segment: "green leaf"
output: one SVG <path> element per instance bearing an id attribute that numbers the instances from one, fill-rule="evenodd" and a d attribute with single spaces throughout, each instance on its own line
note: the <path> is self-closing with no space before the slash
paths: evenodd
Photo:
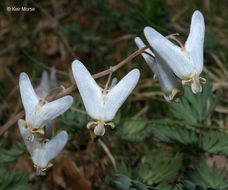
<path id="1" fill-rule="evenodd" d="M 113 180 L 113 186 L 119 189 L 120 190 L 147 190 L 151 189 L 152 190 L 156 190 L 153 188 L 148 188 L 142 183 L 138 181 L 133 180 L 127 177 L 127 176 L 122 175 L 117 175 L 115 178 L 114 182 Z"/>
<path id="2" fill-rule="evenodd" d="M 207 81 L 205 85 L 202 85 L 202 92 L 197 94 L 193 94 L 189 86 L 184 86 L 184 95 L 179 103 L 172 103 L 170 107 L 171 112 L 176 118 L 184 121 L 188 123 L 189 124 L 195 124 L 202 123 L 209 115 L 214 110 L 219 98 L 220 94 L 218 91 L 217 91 L 214 97 L 213 93 L 212 88 L 208 74 L 206 78 Z"/>
<path id="3" fill-rule="evenodd" d="M 1 168 L 0 171 L 0 178 L 1 176 L 0 185 L 0 190 L 16 190 L 14 189 L 21 190 L 27 190 L 29 187 L 30 186 L 29 181 L 29 177 L 24 173 L 20 171 L 17 171 L 14 169 L 10 171 L 6 171 L 5 169 Z"/>
<path id="4" fill-rule="evenodd" d="M 151 135 L 151 131 L 150 128 L 145 120 L 130 120 L 132 121 L 127 121 L 122 124 L 124 125 L 118 126 L 117 131 L 121 138 L 127 141 L 137 143 L 141 142 L 147 138 Z"/>
<path id="5" fill-rule="evenodd" d="M 79 99 L 75 99 L 75 100 L 71 108 L 67 112 L 63 114 L 59 117 L 57 119 L 59 122 L 65 126 L 67 126 L 72 132 L 76 132 L 88 129 L 86 127 L 86 126 L 89 121 L 89 117 L 86 112 L 83 105 Z"/>
<path id="6" fill-rule="evenodd" d="M 179 185 L 178 184 L 178 189 L 181 190 L 205 190 L 207 189 L 199 185 L 196 185 L 191 182 L 187 180 L 186 180 L 184 181 Z M 211 188 L 210 190 L 212 190 Z"/>
<path id="7" fill-rule="evenodd" d="M 114 187 L 115 187 L 121 190 L 126 190 L 130 189 L 131 179 L 126 176 L 122 175 L 118 175 L 113 182 Z"/>
<path id="8" fill-rule="evenodd" d="M 219 132 L 215 132 L 212 134 L 208 133 L 203 136 L 202 141 L 202 149 L 207 152 L 211 154 L 227 155 L 228 157 L 228 134 L 224 134 Z"/>
<path id="9" fill-rule="evenodd" d="M 174 156 L 171 159 L 171 155 L 168 154 L 164 149 L 160 149 L 154 154 L 152 154 L 146 147 L 145 149 L 145 153 L 147 162 L 145 163 L 141 163 L 139 166 L 138 173 L 140 181 L 141 180 L 145 183 L 149 185 L 152 185 L 160 183 L 162 187 L 163 185 L 161 184 L 165 184 L 172 180 L 176 178 L 178 174 L 178 172 L 182 165 L 182 155 L 178 153 Z"/>
<path id="10" fill-rule="evenodd" d="M 210 170 L 205 161 L 206 160 L 200 160 L 202 161 L 198 164 L 194 163 L 194 169 L 189 170 L 186 175 L 186 179 L 192 182 L 193 184 L 202 186 L 204 188 L 212 188 L 217 189 L 224 190 L 228 189 L 228 179 L 225 179 L 224 175 L 226 170 L 225 168 L 220 172 L 219 173 L 215 163 L 213 164 L 213 168 L 212 173 Z"/>
<path id="11" fill-rule="evenodd" d="M 184 145 L 198 145 L 198 137 L 196 133 L 194 131 L 186 129 L 186 128 L 182 126 L 177 126 L 179 127 L 174 126 L 170 127 L 171 126 L 162 125 L 150 124 L 151 130 L 154 135 L 154 137 L 156 140 L 168 143 L 176 143 Z"/>
<path id="12" fill-rule="evenodd" d="M 26 148 L 23 141 L 19 142 L 17 142 L 14 147 L 10 149 L 6 148 L 0 148 L 0 165 L 2 164 L 6 164 L 12 162 L 13 162 L 20 156 L 24 153 L 26 152 Z"/>
<path id="13" fill-rule="evenodd" d="M 127 167 L 127 166 L 124 161 L 120 161 L 122 162 L 116 162 L 116 167 L 119 174 L 125 175 L 131 178 L 132 176 L 132 171 L 131 167 Z"/>

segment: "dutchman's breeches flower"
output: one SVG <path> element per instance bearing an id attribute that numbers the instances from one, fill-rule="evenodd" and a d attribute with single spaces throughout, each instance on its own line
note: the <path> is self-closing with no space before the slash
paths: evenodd
<path id="1" fill-rule="evenodd" d="M 68 136 L 67 132 L 63 131 L 62 131 L 52 139 L 51 140 L 47 140 L 39 139 L 38 137 L 34 137 L 33 141 L 28 140 L 26 136 L 27 136 L 26 124 L 24 120 L 20 119 L 18 122 L 19 130 L 27 148 L 31 156 L 34 166 L 36 169 L 36 174 L 39 175 L 45 175 L 45 171 L 50 167 L 53 165 L 50 161 L 56 157 L 62 150 L 66 144 L 67 142 Z"/>
<path id="2" fill-rule="evenodd" d="M 203 16 L 200 11 L 195 11 L 192 17 L 190 31 L 190 33 L 184 46 L 180 47 L 176 45 L 171 42 L 166 38 L 159 33 L 154 29 L 150 27 L 145 27 L 144 32 L 147 40 L 152 47 L 156 55 L 158 54 L 164 61 L 170 67 L 177 77 L 178 77 L 182 80 L 182 84 L 189 83 L 191 87 L 193 93 L 197 93 L 202 91 L 201 87 L 200 82 L 206 82 L 205 79 L 200 77 L 200 75 L 203 69 L 203 45 L 204 41 L 205 25 Z"/>
<path id="3" fill-rule="evenodd" d="M 150 49 L 146 49 L 145 52 L 147 53 L 142 53 L 142 55 L 146 62 L 153 72 L 154 74 L 154 78 L 158 77 L 159 83 L 160 83 L 164 98 L 169 102 L 176 101 L 180 100 L 179 99 L 183 94 L 183 89 L 182 85 L 178 82 L 173 72 L 170 68 L 159 55 L 154 54 Z M 135 42 L 139 49 L 140 49 L 146 46 L 145 45 L 142 40 L 138 37 L 136 37 L 135 40 Z"/>
<path id="4" fill-rule="evenodd" d="M 71 106 L 73 102 L 73 98 L 70 96 L 66 96 L 56 100 L 49 103 L 45 100 L 46 95 L 41 99 L 37 96 L 32 86 L 29 78 L 27 74 L 23 72 L 23 73 L 20 74 L 19 84 L 22 101 L 25 111 L 25 121 L 26 121 L 23 126 L 26 128 L 26 138 L 31 141 L 32 141 L 34 137 L 33 133 L 38 132 L 44 134 L 44 130 L 43 129 L 47 123 L 48 122 L 54 119 L 58 116 L 62 114 Z"/>
<path id="5" fill-rule="evenodd" d="M 118 83 L 110 89 L 103 89 L 99 86 L 97 84 L 91 75 L 85 67 L 80 61 L 76 60 L 72 64 L 72 69 L 75 80 L 81 96 L 87 112 L 95 121 L 87 123 L 87 128 L 91 129 L 95 125 L 94 131 L 95 135 L 103 136 L 105 134 L 105 130 L 104 125 L 109 125 L 114 129 L 114 124 L 110 121 L 114 119 L 116 113 L 120 107 L 135 87 L 139 79 L 140 74 L 138 69 L 135 69 L 130 72 Z"/>

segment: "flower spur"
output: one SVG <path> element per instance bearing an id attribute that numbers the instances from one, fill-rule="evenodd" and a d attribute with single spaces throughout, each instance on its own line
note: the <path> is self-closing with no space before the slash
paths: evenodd
<path id="1" fill-rule="evenodd" d="M 104 90 L 100 87 L 97 84 L 83 64 L 80 61 L 76 60 L 72 63 L 72 69 L 75 80 L 80 93 L 87 112 L 95 121 L 87 123 L 87 129 L 91 129 L 95 126 L 94 131 L 95 135 L 102 136 L 105 134 L 105 130 L 104 125 L 109 125 L 114 129 L 114 124 L 110 121 L 114 119 L 116 113 L 120 107 L 135 87 L 139 79 L 140 74 L 138 69 L 134 69 L 130 72 L 118 83 L 112 88 L 107 90 L 106 87 Z"/>
<path id="2" fill-rule="evenodd" d="M 27 74 L 23 72 L 23 73 L 20 74 L 19 84 L 22 101 L 25 111 L 25 124 L 23 125 L 26 129 L 26 133 L 25 137 L 29 140 L 31 141 L 35 138 L 34 137 L 33 133 L 39 132 L 38 133 L 44 134 L 44 128 L 48 121 L 55 119 L 58 116 L 65 112 L 71 106 L 73 102 L 73 98 L 70 96 L 66 96 L 56 100 L 49 103 L 45 100 L 45 95 L 40 101 L 40 99 L 36 94 L 33 88 L 29 78 Z"/>

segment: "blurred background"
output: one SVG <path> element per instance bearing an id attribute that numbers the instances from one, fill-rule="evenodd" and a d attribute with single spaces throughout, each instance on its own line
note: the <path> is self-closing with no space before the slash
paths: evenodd
<path id="1" fill-rule="evenodd" d="M 93 75 L 117 64 L 138 49 L 133 41 L 136 36 L 142 37 L 147 45 L 143 32 L 144 26 L 151 26 L 164 35 L 179 33 L 178 39 L 184 43 L 189 33 L 191 17 L 195 10 L 200 10 L 205 18 L 206 30 L 204 48 L 204 69 L 202 76 L 207 77 L 207 83 L 204 87 L 204 93 L 196 96 L 192 95 L 187 87 L 182 101 L 178 104 L 168 104 L 164 99 L 157 80 L 153 80 L 153 74 L 140 55 L 113 74 L 119 80 L 133 68 L 139 68 L 141 72 L 139 84 L 121 108 L 114 121 L 116 127 L 113 131 L 107 127 L 105 136 L 94 142 L 90 139 L 90 134 L 86 127 L 86 123 L 91 120 L 86 113 L 79 94 L 77 90 L 71 94 L 74 98 L 74 103 L 71 109 L 53 121 L 54 136 L 61 130 L 65 129 L 69 134 L 69 140 L 64 150 L 57 158 L 45 177 L 37 177 L 30 156 L 26 150 L 16 124 L 14 125 L 0 137 L 0 189 L 91 189 L 121 189 L 121 183 L 124 190 L 128 188 L 127 183 L 134 186 L 141 185 L 146 188 L 163 189 L 171 189 L 184 188 L 185 179 L 195 185 L 200 183 L 193 179 L 203 177 L 199 173 L 193 174 L 198 166 L 193 167 L 192 160 L 206 168 L 204 172 L 209 173 L 215 160 L 217 170 L 216 177 L 221 176 L 222 189 L 228 189 L 227 172 L 219 173 L 228 162 L 225 156 L 228 155 L 226 130 L 228 126 L 228 24 L 228 2 L 224 0 L 194 0 L 190 1 L 182 0 L 77 0 L 0 0 L 0 120 L 1 126 L 23 109 L 18 86 L 19 73 L 24 72 L 28 74 L 34 87 L 40 86 L 41 78 L 43 71 L 51 72 L 54 65 L 56 69 L 53 80 L 56 84 L 68 87 L 74 84 L 71 68 L 72 60 L 79 59 Z M 31 7 L 30 11 L 17 11 L 12 7 Z M 107 77 L 103 77 L 97 80 L 100 85 L 104 87 Z M 211 137 L 218 135 L 210 147 Z M 215 186 L 211 185 L 199 184 L 206 188 Z M 107 148 L 112 153 L 107 155 Z M 208 176 L 208 182 L 212 181 Z M 112 159 L 116 160 L 114 165 Z M 224 142 L 219 142 L 223 138 Z"/>

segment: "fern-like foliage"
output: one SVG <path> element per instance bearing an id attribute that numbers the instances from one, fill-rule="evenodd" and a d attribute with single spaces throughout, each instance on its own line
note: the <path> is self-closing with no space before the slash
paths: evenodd
<path id="1" fill-rule="evenodd" d="M 149 185 L 161 184 L 160 185 L 160 187 L 172 180 L 176 179 L 178 172 L 182 165 L 182 155 L 178 153 L 172 159 L 171 156 L 163 149 L 159 149 L 157 153 L 152 155 L 150 151 L 146 148 L 145 149 L 145 153 L 147 161 L 146 163 L 143 163 L 139 165 L 138 174 L 141 181 Z"/>
<path id="2" fill-rule="evenodd" d="M 29 187 L 30 186 L 29 181 L 29 177 L 24 173 L 20 171 L 17 171 L 14 169 L 10 171 L 7 171 L 3 168 L 1 168 L 0 171 L 0 178 L 1 176 L 0 185 L 0 190 L 27 190 Z"/>
<path id="3" fill-rule="evenodd" d="M 122 162 L 116 162 L 116 164 L 117 172 L 122 175 L 125 175 L 131 178 L 132 176 L 132 168 L 131 167 L 127 167 L 127 166 L 124 161 L 120 161 Z"/>
<path id="4" fill-rule="evenodd" d="M 214 190 L 212 188 L 208 189 L 203 187 L 199 185 L 197 185 L 187 180 L 184 181 L 180 184 L 176 185 L 178 186 L 178 190 Z"/>
<path id="5" fill-rule="evenodd" d="M 66 126 L 73 132 L 77 132 L 81 130 L 85 130 L 86 128 L 86 124 L 88 123 L 89 119 L 89 117 L 85 111 L 84 107 L 83 106 L 80 101 L 76 99 L 73 104 L 69 111 L 68 111 L 60 116 L 59 118 L 58 116 L 58 121 L 65 126 Z"/>
<path id="6" fill-rule="evenodd" d="M 194 169 L 187 172 L 186 177 L 187 180 L 191 181 L 195 186 L 197 185 L 201 186 L 205 189 L 209 189 L 208 188 L 212 189 L 227 190 L 228 188 L 228 179 L 225 179 L 224 174 L 225 176 L 226 169 L 224 168 L 219 172 L 214 162 L 213 166 L 212 173 L 204 160 L 201 160 L 200 164 L 198 164 L 194 163 Z"/>
<path id="7" fill-rule="evenodd" d="M 17 142 L 14 147 L 10 148 L 12 149 L 4 148 L 0 148 L 0 165 L 10 163 L 15 161 L 20 156 L 24 153 L 26 152 L 26 148 L 23 141 L 19 142 Z"/>
<path id="8" fill-rule="evenodd" d="M 130 120 L 132 121 L 127 121 L 122 124 L 122 125 L 118 127 L 118 133 L 122 139 L 126 140 L 127 141 L 137 143 L 141 142 L 147 138 L 151 135 L 151 131 L 146 121 L 147 120 Z"/>
<path id="9" fill-rule="evenodd" d="M 138 181 L 132 180 L 128 177 L 123 175 L 117 175 L 114 180 L 112 186 L 114 186 L 116 188 L 120 190 L 157 190 L 154 188 L 150 188 L 145 186 L 145 185 Z"/>
<path id="10" fill-rule="evenodd" d="M 184 127 L 180 126 L 170 126 L 166 125 L 150 124 L 150 127 L 155 139 L 166 143 L 176 143 L 184 145 L 193 145 L 197 146 L 198 144 L 198 138 L 197 134 L 193 131 L 189 130 Z"/>
<path id="11" fill-rule="evenodd" d="M 228 157 L 228 134 L 224 134 L 219 132 L 215 132 L 212 134 L 208 133 L 203 137 L 202 142 L 202 149 L 207 152 L 211 154 L 218 154 L 227 155 Z"/>
<path id="12" fill-rule="evenodd" d="M 197 124 L 203 122 L 215 108 L 216 104 L 220 95 L 221 94 L 217 91 L 214 97 L 212 90 L 212 86 L 210 82 L 209 76 L 206 77 L 207 81 L 205 85 L 203 85 L 202 92 L 203 93 L 193 94 L 190 88 L 191 87 L 186 86 L 184 87 L 184 91 L 185 93 L 180 102 L 181 103 L 172 103 L 171 106 L 171 111 L 175 117 L 181 120 L 183 120 L 189 124 Z"/>

